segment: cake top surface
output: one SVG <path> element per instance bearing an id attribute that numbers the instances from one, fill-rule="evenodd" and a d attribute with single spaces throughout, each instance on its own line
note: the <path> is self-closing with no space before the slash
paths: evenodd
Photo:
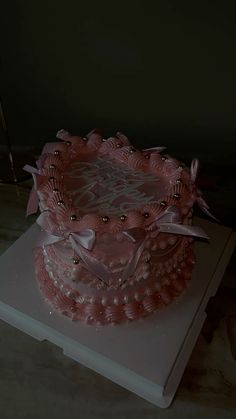
<path id="1" fill-rule="evenodd" d="M 81 214 L 94 213 L 120 216 L 130 210 L 139 210 L 145 205 L 151 203 L 157 203 L 159 199 L 168 193 L 169 182 L 163 175 L 140 171 L 128 167 L 123 163 L 119 163 L 111 159 L 107 159 L 103 156 L 97 156 L 85 161 L 74 161 L 65 172 L 65 183 L 74 203 L 76 207 L 80 209 Z"/>

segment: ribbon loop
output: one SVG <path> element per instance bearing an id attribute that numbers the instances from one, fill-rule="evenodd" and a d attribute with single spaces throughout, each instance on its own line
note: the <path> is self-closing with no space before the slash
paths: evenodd
<path id="1" fill-rule="evenodd" d="M 179 209 L 175 206 L 170 206 L 160 215 L 156 219 L 147 229 L 152 230 L 156 228 L 161 232 L 180 235 L 186 235 L 191 236 L 208 239 L 207 235 L 202 228 L 193 226 L 186 225 L 181 223 L 181 217 Z"/>
<path id="2" fill-rule="evenodd" d="M 39 168 L 36 168 L 32 166 L 27 164 L 27 166 L 26 164 L 23 168 L 23 170 L 31 174 L 36 174 L 40 175 L 41 173 Z"/>
<path id="3" fill-rule="evenodd" d="M 38 168 L 34 168 L 34 167 L 27 164 L 27 165 L 24 166 L 23 169 L 24 170 L 32 175 L 34 183 L 30 193 L 27 205 L 26 216 L 28 216 L 37 212 L 38 208 L 39 202 L 38 196 L 36 188 L 36 176 L 41 174 L 41 171 L 38 165 Z"/>
<path id="4" fill-rule="evenodd" d="M 69 234 L 69 239 L 72 244 L 72 246 L 76 252 L 80 247 L 81 246 L 88 250 L 92 250 L 95 240 L 95 234 L 94 230 L 90 229 L 85 229 L 85 230 L 78 232 L 73 232 Z"/>
<path id="5" fill-rule="evenodd" d="M 191 179 L 192 183 L 195 183 L 199 170 L 199 160 L 196 158 L 192 160 L 190 170 Z"/>
<path id="6" fill-rule="evenodd" d="M 206 202 L 202 197 L 202 194 L 200 190 L 198 188 L 197 190 L 197 196 L 196 201 L 200 209 L 211 218 L 215 220 L 216 222 L 220 222 L 219 221 L 214 215 L 213 216 L 209 210 L 209 206 Z M 193 184 L 197 181 L 196 180 L 199 170 L 199 161 L 196 157 L 195 159 L 193 159 L 191 163 L 190 172 L 191 180 Z"/>

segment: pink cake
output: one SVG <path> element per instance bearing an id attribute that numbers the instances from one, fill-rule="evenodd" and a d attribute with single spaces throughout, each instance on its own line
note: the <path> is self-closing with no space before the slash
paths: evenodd
<path id="1" fill-rule="evenodd" d="M 207 206 L 195 185 L 198 163 L 196 159 L 192 162 L 190 170 L 171 157 L 161 154 L 163 148 L 140 150 L 134 149 L 125 135 L 118 133 L 113 137 L 105 140 L 98 130 L 94 130 L 85 137 L 73 136 L 62 130 L 56 135 L 60 142 L 46 144 L 37 163 L 37 170 L 27 165 L 24 169 L 33 173 L 34 185 L 28 204 L 28 213 L 34 212 L 37 208 L 38 202 L 41 213 L 37 221 L 42 230 L 35 251 L 35 264 L 38 283 L 43 296 L 51 306 L 74 320 L 79 320 L 92 324 L 115 324 L 144 317 L 164 307 L 183 291 L 191 277 L 194 264 L 193 245 L 194 237 L 207 237 L 199 227 L 192 226 L 193 207 L 196 202 L 208 213 Z"/>

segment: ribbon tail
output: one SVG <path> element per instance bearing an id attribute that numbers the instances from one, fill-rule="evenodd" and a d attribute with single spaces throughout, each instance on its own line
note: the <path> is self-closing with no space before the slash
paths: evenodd
<path id="1" fill-rule="evenodd" d="M 135 250 L 134 248 L 134 254 L 127 266 L 123 272 L 121 279 L 122 279 L 121 284 L 125 282 L 128 278 L 130 276 L 134 273 L 140 258 L 144 249 L 146 241 L 146 239 L 143 239 L 137 246 Z"/>
<path id="2" fill-rule="evenodd" d="M 23 168 L 23 170 L 31 174 L 40 174 L 40 170 L 36 168 L 34 168 L 34 167 L 27 164 L 27 166 L 26 164 Z"/>
<path id="3" fill-rule="evenodd" d="M 159 226 L 159 231 L 162 232 L 175 234 L 191 236 L 200 238 L 209 239 L 208 235 L 207 235 L 201 227 L 196 226 L 192 226 L 181 224 L 168 223 L 164 223 Z"/>
<path id="4" fill-rule="evenodd" d="M 98 278 L 102 281 L 107 285 L 109 284 L 109 280 L 111 276 L 111 272 L 109 270 L 103 263 L 99 262 L 95 259 L 90 256 L 87 255 L 87 251 L 79 244 L 76 241 L 73 236 L 70 236 L 69 239 L 74 250 L 76 252 L 83 262 L 86 268 Z"/>
<path id="5" fill-rule="evenodd" d="M 63 129 L 62 129 L 58 131 L 56 135 L 56 139 L 57 138 L 63 141 L 66 141 L 70 136 L 69 132 Z"/>
<path id="6" fill-rule="evenodd" d="M 62 237 L 57 236 L 47 232 L 48 231 L 41 231 L 39 234 L 37 241 L 37 246 L 47 246 L 64 240 L 64 238 Z"/>
<path id="7" fill-rule="evenodd" d="M 199 160 L 196 158 L 192 160 L 191 165 L 190 171 L 191 175 L 191 180 L 194 184 L 195 182 L 198 174 L 199 168 Z"/>
<path id="8" fill-rule="evenodd" d="M 220 222 L 219 219 L 218 219 L 212 214 L 211 213 L 209 210 L 209 206 L 208 205 L 202 197 L 198 197 L 197 199 L 197 203 L 200 209 L 207 215 L 211 218 L 215 220 L 216 222 Z"/>
<path id="9" fill-rule="evenodd" d="M 27 207 L 26 216 L 28 216 L 37 212 L 38 208 L 38 204 L 39 202 L 37 192 L 35 188 L 35 186 L 33 186 L 31 190 L 30 195 L 28 201 Z"/>

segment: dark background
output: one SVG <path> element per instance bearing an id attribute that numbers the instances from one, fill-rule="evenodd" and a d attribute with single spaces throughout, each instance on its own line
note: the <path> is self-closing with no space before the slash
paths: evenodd
<path id="1" fill-rule="evenodd" d="M 1 3 L 1 79 L 0 90 L 12 144 L 19 146 L 42 146 L 46 140 L 54 139 L 57 129 L 64 128 L 78 134 L 85 134 L 94 127 L 102 127 L 106 137 L 120 130 L 127 134 L 136 146 L 167 145 L 170 153 L 198 156 L 207 164 L 234 166 L 236 151 L 235 139 L 236 131 L 235 105 L 236 91 L 236 38 L 234 2 L 202 1 L 87 1 L 13 1 L 9 0 Z"/>

